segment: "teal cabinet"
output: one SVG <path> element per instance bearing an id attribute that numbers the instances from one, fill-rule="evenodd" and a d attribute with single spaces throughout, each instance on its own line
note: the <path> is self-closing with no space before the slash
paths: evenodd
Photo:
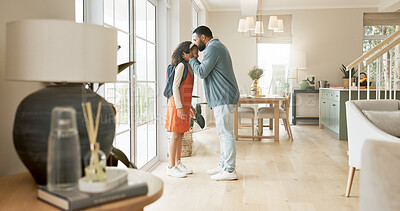
<path id="1" fill-rule="evenodd" d="M 340 90 L 332 89 L 321 89 L 320 92 L 320 127 L 326 129 L 332 133 L 339 138 L 340 138 L 340 132 L 344 133 L 343 132 L 343 128 L 341 128 L 341 124 L 340 113 L 342 108 L 340 102 L 340 94 L 341 96 Z M 346 130 L 346 134 L 347 136 L 347 132 Z"/>
<path id="2" fill-rule="evenodd" d="M 330 124 L 333 132 L 338 133 L 339 133 L 340 127 L 340 118 L 338 118 L 340 114 L 340 109 L 339 105 L 340 101 L 331 101 L 329 105 L 329 109 L 330 115 L 329 113 L 330 119 Z"/>
<path id="3" fill-rule="evenodd" d="M 349 90 L 324 88 L 320 90 L 320 115 L 319 122 L 320 128 L 324 128 L 330 132 L 341 140 L 347 140 L 347 131 L 346 112 L 345 103 L 349 98 Z M 363 89 L 360 93 L 360 99 L 367 99 L 367 91 Z M 354 90 L 356 91 L 352 91 L 352 100 L 358 99 L 358 91 Z M 376 99 L 376 91 L 370 91 L 370 99 Z M 396 94 L 397 98 L 395 99 L 400 99 L 400 91 L 397 91 Z M 381 98 L 385 98 L 385 91 L 381 91 Z M 386 96 L 389 97 L 389 91 Z"/>
<path id="4" fill-rule="evenodd" d="M 328 120 L 328 115 L 329 117 L 328 112 L 329 112 L 328 107 L 328 101 L 325 99 L 320 99 L 320 116 L 319 121 L 320 119 L 320 125 L 327 125 L 329 121 Z"/>

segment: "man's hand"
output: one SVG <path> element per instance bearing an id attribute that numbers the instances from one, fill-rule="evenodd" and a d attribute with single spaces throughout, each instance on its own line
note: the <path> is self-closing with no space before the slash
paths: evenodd
<path id="1" fill-rule="evenodd" d="M 186 119 L 186 115 L 184 109 L 182 108 L 178 108 L 177 111 L 177 116 L 182 119 Z"/>
<path id="2" fill-rule="evenodd" d="M 193 57 L 192 53 L 187 54 L 184 52 L 183 51 L 182 56 L 186 61 L 189 61 L 192 57 L 193 59 Z"/>

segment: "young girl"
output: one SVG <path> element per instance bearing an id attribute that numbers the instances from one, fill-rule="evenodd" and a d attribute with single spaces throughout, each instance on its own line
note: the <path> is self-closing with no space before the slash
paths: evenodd
<path id="1" fill-rule="evenodd" d="M 198 47 L 189 41 L 184 42 L 180 43 L 171 56 L 171 65 L 175 66 L 175 74 L 172 87 L 173 94 L 168 101 L 167 112 L 165 124 L 165 128 L 170 131 L 172 131 L 172 136 L 169 148 L 169 164 L 167 170 L 167 175 L 174 177 L 186 177 L 186 175 L 194 172 L 190 169 L 186 168 L 181 162 L 181 156 L 182 140 L 184 133 L 190 129 L 190 119 L 193 112 L 191 109 L 192 93 L 194 81 L 194 74 L 192 69 L 186 60 L 184 60 L 182 56 L 184 51 L 187 54 L 192 53 L 197 59 L 198 55 Z M 182 78 L 184 74 L 185 67 L 189 70 L 186 77 L 182 82 Z"/>

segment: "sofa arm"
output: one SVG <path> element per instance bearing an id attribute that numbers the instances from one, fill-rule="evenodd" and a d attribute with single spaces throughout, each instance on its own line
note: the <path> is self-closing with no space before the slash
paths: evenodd
<path id="1" fill-rule="evenodd" d="M 365 141 L 369 139 L 387 141 L 400 143 L 400 139 L 396 137 L 386 133 L 378 128 L 365 117 L 362 112 L 351 100 L 346 103 L 346 117 L 347 121 L 348 141 L 349 161 L 349 165 L 359 169 L 361 168 L 361 151 Z"/>

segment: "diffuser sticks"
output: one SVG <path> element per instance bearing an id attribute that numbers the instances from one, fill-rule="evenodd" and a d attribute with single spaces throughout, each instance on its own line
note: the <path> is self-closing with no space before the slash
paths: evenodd
<path id="1" fill-rule="evenodd" d="M 97 138 L 98 131 L 100 118 L 101 108 L 102 104 L 99 101 L 96 117 L 94 121 L 93 119 L 91 102 L 82 103 L 82 108 L 84 116 L 85 122 L 90 144 L 90 152 L 86 155 L 84 159 L 85 163 L 85 177 L 86 181 L 91 182 L 102 182 L 106 180 L 106 174 L 105 170 L 106 162 L 106 157 L 104 153 L 100 149 L 99 143 L 96 142 Z"/>

